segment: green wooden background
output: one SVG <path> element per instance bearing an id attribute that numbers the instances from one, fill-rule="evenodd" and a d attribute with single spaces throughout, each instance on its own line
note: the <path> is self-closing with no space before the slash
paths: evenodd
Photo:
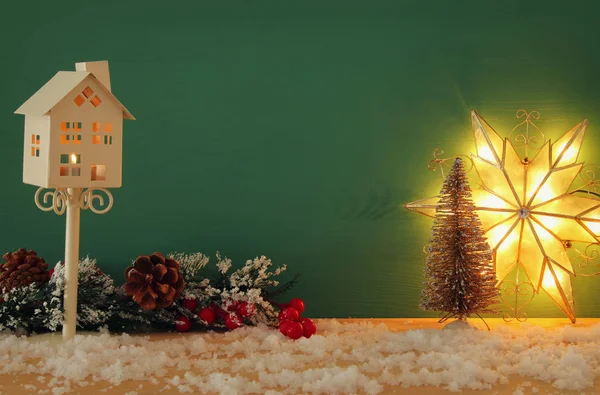
<path id="1" fill-rule="evenodd" d="M 263 254 L 303 276 L 291 296 L 303 296 L 313 317 L 362 317 L 427 316 L 417 308 L 424 264 L 421 248 L 427 241 L 431 220 L 402 208 L 406 202 L 436 194 L 441 184 L 441 176 L 426 169 L 434 148 L 441 147 L 450 155 L 474 151 L 468 110 L 475 108 L 503 134 L 516 124 L 515 111 L 521 108 L 541 110 L 540 125 L 553 138 L 585 117 L 591 121 L 582 158 L 592 162 L 600 145 L 600 43 L 597 23 L 600 7 L 593 2 L 523 1 L 234 1 L 24 1 L 0 4 L 0 166 L 0 251 L 25 247 L 35 249 L 51 263 L 63 258 L 65 218 L 39 211 L 32 202 L 36 187 L 21 184 L 23 118 L 12 112 L 58 70 L 72 70 L 76 61 L 109 59 L 114 92 L 139 120 L 125 123 L 123 187 L 114 191 L 115 207 L 104 217 L 85 212 L 82 216 L 81 253 L 97 258 L 101 267 L 121 281 L 123 269 L 138 255 L 156 251 L 201 251 L 212 256 L 217 250 L 239 262 Z M 600 301 L 594 300 L 600 279 L 579 277 L 574 281 L 578 316 L 599 316 Z M 563 316 L 557 308 L 540 302 L 531 315 Z"/>

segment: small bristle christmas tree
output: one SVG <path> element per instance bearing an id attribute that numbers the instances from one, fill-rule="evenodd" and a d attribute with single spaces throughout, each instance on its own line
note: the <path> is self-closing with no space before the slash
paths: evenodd
<path id="1" fill-rule="evenodd" d="M 493 268 L 492 253 L 484 235 L 483 229 L 472 200 L 472 195 L 461 158 L 457 158 L 454 162 L 450 173 L 444 181 L 437 206 L 425 271 L 426 282 L 422 294 L 421 309 L 445 313 L 440 322 L 453 318 L 464 320 L 474 314 L 478 316 L 483 313 L 496 312 L 491 306 L 497 302 L 499 293 L 496 287 L 496 276 Z"/>

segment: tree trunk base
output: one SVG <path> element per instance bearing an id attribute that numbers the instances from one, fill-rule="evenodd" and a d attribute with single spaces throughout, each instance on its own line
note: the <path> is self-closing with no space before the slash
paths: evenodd
<path id="1" fill-rule="evenodd" d="M 465 319 L 458 319 L 444 325 L 443 330 L 479 330 L 476 326 L 472 324 Z"/>

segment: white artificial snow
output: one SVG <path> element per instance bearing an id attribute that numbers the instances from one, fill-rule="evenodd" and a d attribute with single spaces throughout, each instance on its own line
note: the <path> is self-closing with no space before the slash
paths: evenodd
<path id="1" fill-rule="evenodd" d="M 512 376 L 523 382 L 513 390 L 515 394 L 539 391 L 530 380 L 548 383 L 558 391 L 590 389 L 600 374 L 600 324 L 588 328 L 568 327 L 551 330 L 525 325 L 513 327 L 502 326 L 490 332 L 469 329 L 448 331 L 433 329 L 413 330 L 394 332 L 384 326 L 361 323 L 345 324 L 330 320 L 319 322 L 318 334 L 308 339 L 291 340 L 263 325 L 242 328 L 226 333 L 192 333 L 161 340 L 150 340 L 148 336 L 111 335 L 104 333 L 97 335 L 79 335 L 67 343 L 54 345 L 47 342 L 4 334 L 0 336 L 0 374 L 8 376 L 24 373 L 43 375 L 47 379 L 38 379 L 40 394 L 48 387 L 54 395 L 66 394 L 78 387 L 103 382 L 115 387 L 128 380 L 138 380 L 156 386 L 155 392 L 242 394 L 380 394 L 391 386 L 432 386 L 454 391 L 466 389 L 491 391 L 496 384 L 507 384 Z M 32 390 L 37 387 L 32 385 L 23 387 Z"/>

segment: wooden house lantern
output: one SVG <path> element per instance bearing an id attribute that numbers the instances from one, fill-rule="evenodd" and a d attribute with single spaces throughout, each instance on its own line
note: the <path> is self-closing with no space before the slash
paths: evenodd
<path id="1" fill-rule="evenodd" d="M 111 92 L 109 66 L 107 61 L 76 63 L 76 71 L 60 71 L 22 105 L 15 113 L 25 115 L 23 182 L 40 187 L 35 195 L 36 206 L 45 211 L 53 211 L 60 216 L 66 212 L 64 317 L 63 326 L 63 338 L 67 340 L 72 338 L 76 333 L 80 214 L 81 208 L 99 214 L 107 213 L 113 205 L 113 196 L 107 188 L 120 188 L 122 183 L 123 119 L 134 120 L 133 116 Z"/>
<path id="2" fill-rule="evenodd" d="M 25 115 L 25 125 L 23 182 L 46 188 L 121 188 L 122 172 L 122 147 L 123 119 L 134 120 L 133 116 L 118 100 L 111 92 L 108 61 L 76 63 L 76 71 L 60 71 L 20 107 L 15 113 Z"/>

